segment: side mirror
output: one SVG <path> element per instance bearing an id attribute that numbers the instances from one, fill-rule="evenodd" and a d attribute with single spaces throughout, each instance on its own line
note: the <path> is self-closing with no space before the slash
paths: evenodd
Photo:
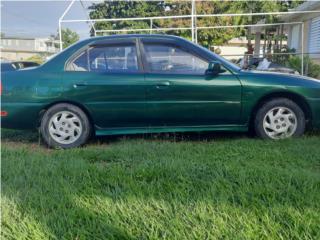
<path id="1" fill-rule="evenodd" d="M 209 76 L 213 76 L 211 77 L 218 75 L 220 72 L 221 74 L 221 64 L 219 62 L 213 61 L 209 63 L 208 68 L 205 73 L 205 75 Z"/>

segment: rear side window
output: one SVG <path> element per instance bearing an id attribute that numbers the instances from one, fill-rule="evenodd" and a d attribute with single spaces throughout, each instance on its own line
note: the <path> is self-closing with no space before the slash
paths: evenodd
<path id="1" fill-rule="evenodd" d="M 176 46 L 172 45 L 153 43 L 144 43 L 144 47 L 145 51 L 146 59 L 149 69 L 153 72 L 173 73 L 182 74 L 204 74 L 208 66 L 208 62 L 191 53 Z"/>
<path id="2" fill-rule="evenodd" d="M 67 70 L 72 71 L 79 71 L 102 72 L 134 72 L 139 70 L 138 64 L 138 60 L 136 48 L 135 44 L 129 44 L 127 45 L 123 44 L 121 45 L 99 46 L 90 48 L 86 50 L 82 53 L 74 60 L 68 66 Z"/>
<path id="3" fill-rule="evenodd" d="M 89 70 L 88 65 L 88 51 L 86 50 L 80 54 L 69 66 L 70 66 L 70 69 L 67 70 L 80 71 L 87 71 Z"/>

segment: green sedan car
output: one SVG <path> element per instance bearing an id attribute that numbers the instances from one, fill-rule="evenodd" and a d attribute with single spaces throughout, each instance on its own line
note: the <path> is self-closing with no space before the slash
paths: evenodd
<path id="1" fill-rule="evenodd" d="M 40 128 L 43 139 L 51 147 L 71 148 L 82 145 L 92 136 L 120 134 L 203 131 L 247 131 L 252 128 L 259 137 L 267 139 L 280 139 L 301 136 L 307 127 L 320 127 L 320 81 L 307 77 L 277 73 L 246 71 L 204 48 L 179 37 L 164 35 L 119 35 L 113 36 L 91 38 L 74 44 L 39 67 L 13 72 L 3 72 L 1 76 L 2 88 L 2 96 L 1 113 L 2 127 L 18 129 Z"/>

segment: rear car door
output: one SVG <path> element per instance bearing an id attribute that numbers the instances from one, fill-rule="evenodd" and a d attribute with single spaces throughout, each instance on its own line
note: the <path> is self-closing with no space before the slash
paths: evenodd
<path id="1" fill-rule="evenodd" d="M 63 77 L 63 82 L 66 89 L 64 97 L 70 101 L 79 102 L 87 108 L 91 115 L 97 128 L 138 127 L 146 125 L 145 114 L 145 83 L 140 60 L 136 39 L 134 38 L 130 39 L 114 39 L 96 43 L 78 52 L 67 64 Z"/>
<path id="2" fill-rule="evenodd" d="M 147 113 L 149 117 L 151 126 L 196 126 L 229 125 L 236 124 L 239 122 L 241 107 L 241 85 L 239 80 L 232 72 L 225 68 L 225 71 L 213 78 L 207 78 L 205 72 L 208 66 L 210 60 L 202 56 L 198 55 L 191 49 L 178 42 L 165 39 L 154 39 L 146 38 L 141 40 L 143 47 L 144 65 L 146 72 L 145 76 L 146 82 Z"/>

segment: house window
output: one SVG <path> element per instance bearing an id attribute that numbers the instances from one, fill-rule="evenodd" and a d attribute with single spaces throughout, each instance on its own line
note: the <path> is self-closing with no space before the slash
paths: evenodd
<path id="1" fill-rule="evenodd" d="M 320 17 L 318 17 L 313 19 L 312 20 L 310 25 L 309 38 L 308 51 L 309 53 L 315 53 L 320 54 Z M 312 54 L 311 57 L 314 57 L 314 55 Z"/>
<path id="2" fill-rule="evenodd" d="M 297 52 L 301 50 L 300 47 L 300 40 L 301 36 L 300 31 L 300 25 L 295 25 L 292 27 L 291 36 L 291 41 L 290 48 L 297 50 L 295 51 Z"/>

